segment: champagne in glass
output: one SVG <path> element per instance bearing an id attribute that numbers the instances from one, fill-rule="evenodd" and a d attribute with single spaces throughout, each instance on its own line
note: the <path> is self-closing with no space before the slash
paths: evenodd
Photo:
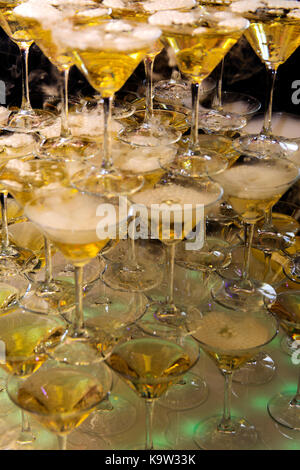
<path id="1" fill-rule="evenodd" d="M 68 51 L 72 53 L 76 64 L 86 77 L 90 83 L 103 97 L 104 114 L 103 158 L 98 168 L 95 168 L 94 175 L 76 182 L 76 187 L 82 190 L 87 190 L 92 187 L 92 192 L 103 193 L 103 180 L 111 180 L 111 174 L 116 173 L 113 167 L 111 148 L 111 134 L 110 130 L 111 114 L 111 105 L 114 94 L 121 88 L 151 48 L 154 43 L 161 35 L 161 31 L 157 28 L 149 25 L 120 20 L 110 20 L 102 23 L 96 27 L 87 27 L 80 30 L 73 28 L 68 32 L 55 31 L 56 38 Z M 129 182 L 136 180 L 136 187 L 141 188 L 140 182 L 135 179 L 128 178 Z M 96 187 L 99 181 L 99 188 Z"/>
<path id="2" fill-rule="evenodd" d="M 240 16 L 236 16 L 228 12 L 222 12 L 222 16 L 202 9 L 196 9 L 189 12 L 179 12 L 171 11 L 157 12 L 148 19 L 150 23 L 161 27 L 163 34 L 163 39 L 174 51 L 179 70 L 192 82 L 192 114 L 191 135 L 188 149 L 182 153 L 188 164 L 188 159 L 197 157 L 199 161 L 199 175 L 213 174 L 226 168 L 223 158 L 215 156 L 210 158 L 201 151 L 201 146 L 198 142 L 199 95 L 201 82 L 211 73 L 241 36 L 250 23 Z"/>
<path id="3" fill-rule="evenodd" d="M 67 435 L 82 423 L 106 397 L 111 387 L 111 374 L 106 365 L 102 363 L 89 366 L 71 366 L 50 361 L 46 362 L 35 374 L 22 381 L 15 376 L 10 376 L 8 383 L 8 394 L 12 401 L 22 410 L 30 414 L 47 429 L 56 434 L 58 438 L 59 450 L 67 450 Z"/>
<path id="4" fill-rule="evenodd" d="M 19 22 L 14 13 L 14 8 L 20 3 L 18 0 L 0 1 L 0 25 L 9 37 L 19 48 L 22 60 L 22 100 L 20 109 L 16 111 L 12 111 L 9 116 L 8 123 L 8 128 L 20 128 L 24 130 L 36 130 L 49 125 L 53 122 L 54 118 L 50 112 L 43 110 L 33 110 L 30 103 L 28 73 L 28 58 L 30 48 L 34 41 L 28 30 Z"/>
<path id="5" fill-rule="evenodd" d="M 189 329 L 207 355 L 212 359 L 224 376 L 225 380 L 224 409 L 222 417 L 212 417 L 200 423 L 195 432 L 195 440 L 200 449 L 213 450 L 234 450 L 251 449 L 257 444 L 258 435 L 254 426 L 243 418 L 231 416 L 231 388 L 233 375 L 240 367 L 256 355 L 260 349 L 271 342 L 278 333 L 278 324 L 275 317 L 269 313 L 266 308 L 246 311 L 235 311 L 216 305 L 212 302 L 202 309 L 201 315 L 190 317 Z"/>

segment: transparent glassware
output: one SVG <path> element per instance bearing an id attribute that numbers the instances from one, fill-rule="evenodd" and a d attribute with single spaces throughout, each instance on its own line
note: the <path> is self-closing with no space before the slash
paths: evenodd
<path id="1" fill-rule="evenodd" d="M 202 311 L 202 315 L 190 318 L 189 329 L 194 338 L 198 341 L 201 347 L 217 366 L 224 376 L 225 382 L 223 415 L 209 418 L 199 423 L 195 430 L 194 439 L 199 448 L 209 450 L 243 450 L 255 448 L 259 440 L 257 429 L 243 417 L 232 416 L 231 409 L 232 382 L 235 372 L 248 360 L 256 355 L 260 349 L 271 342 L 278 333 L 278 323 L 275 317 L 264 307 L 256 310 L 249 310 L 246 317 L 243 312 L 230 310 L 210 302 Z"/>
<path id="2" fill-rule="evenodd" d="M 170 14 L 167 11 L 163 17 L 162 12 L 150 16 L 149 20 L 151 24 L 155 24 L 162 28 L 164 39 L 174 52 L 177 65 L 181 73 L 185 75 L 191 82 L 192 108 L 191 129 L 188 149 L 182 153 L 182 157 L 188 159 L 194 158 L 199 161 L 198 166 L 202 160 L 205 172 L 209 173 L 216 174 L 218 165 L 224 170 L 224 160 L 216 155 L 212 158 L 204 154 L 198 144 L 199 120 L 199 102 L 202 82 L 215 68 L 230 49 L 237 41 L 249 24 L 248 21 L 240 17 L 238 24 L 232 21 L 232 26 L 225 30 L 218 29 L 218 23 L 221 19 L 213 12 L 205 12 L 201 9 L 196 9 L 191 12 L 182 13 L 175 26 L 171 24 Z M 207 55 L 203 54 L 199 61 L 199 55 L 197 52 L 200 47 L 209 49 L 210 54 L 208 54 L 209 60 L 204 59 Z M 223 16 L 222 20 L 227 17 L 232 20 L 233 16 L 227 12 L 222 12 Z M 211 46 L 214 41 L 219 46 L 214 48 Z M 196 28 L 198 28 L 199 34 L 195 33 Z M 200 27 L 205 24 L 205 29 Z"/>
<path id="3" fill-rule="evenodd" d="M 203 239 L 204 234 L 203 227 L 205 210 L 217 202 L 222 196 L 223 192 L 220 186 L 208 180 L 195 180 L 177 177 L 164 178 L 152 188 L 133 195 L 131 199 L 134 204 L 143 208 L 142 217 L 143 222 L 151 233 L 151 237 L 158 239 L 166 246 L 167 252 L 168 286 L 164 301 L 153 305 L 154 317 L 158 322 L 180 326 L 185 323 L 186 309 L 174 303 L 174 273 L 176 245 L 185 238 L 191 239 L 195 232 L 198 236 L 195 243 L 190 245 L 188 249 L 196 249 Z"/>
<path id="4" fill-rule="evenodd" d="M 128 207 L 127 198 L 123 203 L 116 198 L 93 196 L 75 191 L 69 188 L 63 188 L 47 192 L 28 203 L 25 207 L 25 212 L 29 220 L 33 222 L 41 231 L 62 253 L 65 257 L 74 267 L 75 295 L 75 307 L 73 311 L 62 343 L 51 352 L 51 357 L 71 363 L 84 364 L 97 360 L 99 354 L 95 340 L 95 330 L 93 326 L 89 328 L 85 320 L 83 305 L 83 267 L 98 255 L 110 240 L 119 236 L 127 229 Z M 103 218 L 98 220 L 101 211 L 109 206 L 111 208 L 110 219 Z M 109 226 L 109 233 L 105 232 Z"/>
<path id="5" fill-rule="evenodd" d="M 24 210 L 27 203 L 41 193 L 54 186 L 61 187 L 67 186 L 69 181 L 69 174 L 66 164 L 61 161 L 46 159 L 32 159 L 32 153 L 30 160 L 22 161 L 17 164 L 15 160 L 8 162 L 2 169 L 0 176 L 1 183 L 13 196 L 18 205 Z M 65 282 L 61 280 L 54 279 L 53 274 L 52 257 L 53 251 L 50 241 L 45 234 L 42 240 L 43 248 L 37 259 L 41 259 L 43 256 L 45 262 L 44 279 L 35 282 L 35 276 L 28 271 L 28 278 L 31 282 L 31 286 L 30 290 L 22 300 L 22 307 L 34 312 L 55 315 L 59 314 L 59 311 L 69 311 L 74 305 L 74 288 L 69 282 Z M 36 242 L 40 232 L 38 232 L 29 237 L 27 250 L 32 247 L 35 252 Z M 30 227 L 24 227 L 24 237 L 28 231 Z"/>
<path id="6" fill-rule="evenodd" d="M 114 168 L 112 158 L 112 137 L 110 128 L 112 105 L 115 92 L 121 88 L 134 70 L 144 58 L 161 34 L 160 30 L 149 25 L 129 21 L 107 20 L 98 25 L 76 30 L 73 25 L 69 39 L 60 31 L 56 29 L 55 34 L 59 43 L 71 53 L 76 65 L 83 73 L 94 89 L 101 93 L 103 99 L 104 117 L 104 125 L 102 154 L 93 168 L 80 175 L 74 175 L 74 186 L 81 190 L 101 194 L 107 186 L 109 192 L 114 188 L 117 194 L 124 193 L 127 186 L 127 195 L 135 187 L 137 191 L 142 185 L 141 178 L 133 177 L 124 179 L 120 173 Z M 138 34 L 139 30 L 145 30 L 149 32 L 148 38 L 144 39 Z M 117 48 L 121 35 L 128 47 Z M 99 40 L 91 41 L 91 35 L 95 35 Z M 107 67 L 108 59 L 110 64 L 109 71 Z M 76 47 L 74 50 L 74 40 L 76 40 Z"/>
<path id="7" fill-rule="evenodd" d="M 23 382 L 37 371 L 47 359 L 45 351 L 45 345 L 56 344 L 63 333 L 65 328 L 64 321 L 56 317 L 45 317 L 42 315 L 31 314 L 20 309 L 15 309 L 7 315 L 1 317 L 1 340 L 6 344 L 6 354 L 5 361 L 2 366 L 8 373 L 13 375 L 18 381 Z M 36 437 L 36 430 L 32 429 L 27 414 L 22 410 L 22 421 L 21 425 L 14 429 L 8 429 L 8 434 L 10 441 L 5 443 L 5 447 L 18 450 L 25 449 L 34 449 Z M 8 386 L 6 390 L 8 393 Z"/>
<path id="8" fill-rule="evenodd" d="M 111 388 L 111 372 L 103 362 L 91 365 L 72 366 L 65 364 L 47 361 L 34 375 L 22 380 L 18 377 L 13 375 L 8 378 L 8 393 L 11 400 L 23 411 L 31 415 L 47 429 L 57 435 L 59 450 L 67 450 L 67 435 L 78 427 L 107 396 Z M 81 406 L 76 405 L 76 398 L 81 402 Z"/>
<path id="9" fill-rule="evenodd" d="M 299 313 L 299 301 L 300 291 L 290 290 L 279 293 L 275 303 L 269 307 L 270 311 L 274 313 L 278 318 L 280 324 L 285 334 L 286 340 L 284 343 L 284 349 L 290 353 L 292 363 L 296 366 L 295 370 L 299 369 L 300 328 Z M 298 382 L 296 393 L 292 393 L 288 391 L 280 393 L 271 398 L 267 406 L 268 411 L 271 418 L 281 425 L 290 429 L 300 430 L 300 378 Z"/>
<path id="10" fill-rule="evenodd" d="M 121 379 L 144 400 L 146 411 L 146 436 L 144 444 L 131 447 L 137 449 L 152 450 L 156 447 L 153 442 L 153 414 L 155 402 L 186 372 L 191 369 L 197 363 L 199 356 L 199 349 L 196 342 L 189 335 L 182 335 L 178 329 L 162 329 L 155 335 L 151 334 L 147 334 L 135 326 L 128 328 L 126 333 L 120 339 L 120 340 L 112 350 L 106 362 Z M 177 350 L 177 359 L 174 361 L 173 353 Z M 132 372 L 128 374 L 128 369 L 127 364 Z M 173 364 L 170 370 L 170 362 Z"/>
<path id="11" fill-rule="evenodd" d="M 33 109 L 30 102 L 28 68 L 28 60 L 30 48 L 34 42 L 34 40 L 27 29 L 19 22 L 14 13 L 14 7 L 18 4 L 14 3 L 8 3 L 1 6 L 0 24 L 3 29 L 11 40 L 18 46 L 21 55 L 22 67 L 22 94 L 21 105 L 19 109 L 12 109 L 9 115 L 7 125 L 8 129 L 19 129 L 25 131 L 37 131 L 42 128 L 51 124 L 54 120 L 54 116 L 48 111 L 40 109 Z"/>
<path id="12" fill-rule="evenodd" d="M 249 277 L 249 269 L 251 252 L 255 223 L 264 217 L 265 212 L 275 204 L 281 197 L 297 180 L 299 176 L 299 171 L 295 165 L 287 160 L 274 157 L 266 157 L 262 158 L 252 155 L 244 155 L 229 169 L 213 178 L 223 186 L 225 197 L 239 215 L 244 224 L 245 230 L 244 242 L 245 246 L 245 256 L 242 276 L 239 280 L 235 279 L 224 281 L 223 286 L 219 291 L 212 291 L 213 298 L 223 305 L 233 309 L 242 308 L 246 306 L 263 304 L 265 297 L 272 301 L 276 298 L 276 293 L 273 287 L 265 282 L 258 281 Z M 274 178 L 268 178 L 267 172 L 271 172 Z M 278 179 L 276 184 L 275 175 L 278 170 Z M 247 176 L 246 180 L 241 176 L 243 173 Z M 264 167 L 264 176 L 261 171 Z M 228 178 L 230 174 L 230 185 Z"/>
<path id="13" fill-rule="evenodd" d="M 272 118 L 273 98 L 276 79 L 279 66 L 285 63 L 298 46 L 297 40 L 298 30 L 297 8 L 288 6 L 284 11 L 264 4 L 259 8 L 249 9 L 249 11 L 244 11 L 243 15 L 249 19 L 250 25 L 248 29 L 245 33 L 247 39 L 254 51 L 265 65 L 268 79 L 267 86 L 268 91 L 267 95 L 265 112 L 263 126 L 259 134 L 244 135 L 239 140 L 239 145 L 244 152 L 250 152 L 261 155 L 278 153 L 285 154 L 289 154 L 289 148 L 284 139 L 273 134 L 272 127 Z M 239 10 L 239 5 L 231 4 L 231 11 Z M 268 34 L 268 41 L 264 40 Z M 292 15 L 295 10 L 295 17 Z"/>

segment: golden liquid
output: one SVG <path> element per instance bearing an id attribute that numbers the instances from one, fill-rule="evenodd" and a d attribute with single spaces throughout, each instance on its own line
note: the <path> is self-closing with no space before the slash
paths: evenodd
<path id="1" fill-rule="evenodd" d="M 60 338 L 64 332 L 64 328 L 60 322 L 53 322 L 33 314 L 23 314 L 19 312 L 13 312 L 0 319 L 0 338 L 5 344 L 5 363 L 1 363 L 0 366 L 9 373 L 24 377 L 32 374 L 46 361 L 48 357 L 41 349 L 43 345 L 51 346 L 57 344 Z"/>
<path id="2" fill-rule="evenodd" d="M 131 340 L 116 347 L 108 360 L 109 365 L 113 368 L 113 370 L 120 374 L 127 384 L 143 398 L 158 398 L 174 383 L 178 382 L 178 376 L 183 375 L 191 366 L 191 359 L 183 350 L 179 345 L 165 340 L 146 338 Z"/>
<path id="3" fill-rule="evenodd" d="M 26 47 L 30 45 L 34 42 L 32 37 L 27 29 L 23 27 L 23 26 L 15 16 L 13 13 L 13 9 L 17 6 L 16 2 L 12 3 L 6 2 L 8 3 L 0 3 L 0 24 L 3 29 L 10 38 L 12 40 L 19 46 Z"/>
<path id="4" fill-rule="evenodd" d="M 172 47 L 175 53 L 178 66 L 181 72 L 186 75 L 189 79 L 195 83 L 201 83 L 215 68 L 221 61 L 241 36 L 242 31 L 235 31 L 230 33 L 219 31 L 213 28 L 206 32 L 199 34 L 192 35 L 191 32 L 187 33 L 178 31 L 178 28 L 173 30 L 169 27 L 164 33 L 164 37 L 168 45 Z"/>
<path id="5" fill-rule="evenodd" d="M 266 214 L 280 198 L 282 194 L 275 194 L 272 198 L 260 198 L 262 199 L 236 197 L 232 195 L 228 195 L 228 200 L 232 206 L 235 211 L 242 217 L 242 219 L 250 223 L 255 223 L 259 220 L 264 218 Z"/>
<path id="6" fill-rule="evenodd" d="M 68 232 L 66 230 L 66 241 L 65 243 L 52 239 L 53 242 L 56 246 L 62 253 L 65 257 L 75 264 L 79 265 L 82 263 L 84 264 L 90 260 L 96 257 L 101 250 L 109 243 L 110 239 L 98 240 L 94 242 L 86 243 L 68 243 L 67 240 L 68 236 Z"/>
<path id="7" fill-rule="evenodd" d="M 61 434 L 68 433 L 81 424 L 101 401 L 106 397 L 101 384 L 97 383 L 95 378 L 79 370 L 75 369 L 54 368 L 47 370 L 41 370 L 32 376 L 25 380 L 18 390 L 17 401 L 20 407 L 34 414 L 35 418 L 48 429 L 53 432 Z"/>
<path id="8" fill-rule="evenodd" d="M 24 208 L 26 204 L 39 195 L 39 191 L 42 190 L 52 184 L 56 184 L 62 186 L 68 185 L 69 181 L 69 177 L 63 164 L 53 162 L 32 160 L 24 163 L 26 170 L 24 174 L 24 167 L 20 166 L 13 167 L 7 166 L 1 170 L 0 177 L 2 184 L 10 193 L 21 207 Z"/>
<path id="9" fill-rule="evenodd" d="M 280 322 L 281 327 L 292 341 L 300 340 L 300 293 L 298 290 L 297 292 L 291 293 L 287 296 L 278 296 L 274 304 L 273 303 L 270 309 L 277 316 Z"/>
<path id="10" fill-rule="evenodd" d="M 299 22 L 294 22 L 278 18 L 261 21 L 257 20 L 252 20 L 248 29 L 246 30 L 245 35 L 251 46 L 262 62 L 275 69 L 289 58 L 299 45 L 300 26 Z"/>
<path id="11" fill-rule="evenodd" d="M 91 49 L 87 49 L 83 51 L 73 51 L 76 63 L 79 68 L 86 76 L 92 87 L 96 90 L 101 93 L 103 97 L 110 97 L 121 88 L 134 71 L 139 64 L 144 58 L 149 49 L 145 47 L 145 49 L 133 51 L 101 50 Z"/>
<path id="12" fill-rule="evenodd" d="M 55 66 L 60 70 L 69 69 L 74 63 L 73 58 L 64 51 L 59 48 L 53 39 L 51 30 L 44 29 L 38 21 L 34 19 L 21 16 L 16 16 L 18 20 L 28 32 L 38 46 L 45 55 L 52 63 Z"/>

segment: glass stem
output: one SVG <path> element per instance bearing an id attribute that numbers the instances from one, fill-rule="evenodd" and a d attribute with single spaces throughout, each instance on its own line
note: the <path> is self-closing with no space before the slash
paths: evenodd
<path id="1" fill-rule="evenodd" d="M 224 373 L 225 380 L 224 395 L 224 402 L 223 415 L 221 421 L 218 426 L 218 431 L 225 432 L 233 432 L 233 427 L 231 417 L 231 406 L 232 384 L 232 372 L 227 371 L 223 371 Z"/>
<path id="2" fill-rule="evenodd" d="M 57 438 L 58 438 L 58 442 L 59 450 L 67 450 L 67 436 L 65 435 L 58 435 Z"/>
<path id="3" fill-rule="evenodd" d="M 72 334 L 76 337 L 81 336 L 82 331 L 84 326 L 83 311 L 83 265 L 75 265 L 75 315 L 73 320 L 72 329 Z"/>
<path id="4" fill-rule="evenodd" d="M 169 282 L 168 289 L 167 302 L 169 305 L 173 305 L 174 301 L 174 277 L 175 257 L 175 248 L 176 248 L 174 243 L 172 243 L 167 245 L 167 258 L 168 274 L 168 278 Z"/>
<path id="5" fill-rule="evenodd" d="M 215 99 L 214 106 L 217 110 L 222 110 L 222 89 L 223 83 L 224 63 L 224 58 L 223 58 L 220 65 L 220 70 L 218 79 L 217 84 L 217 91 Z"/>
<path id="6" fill-rule="evenodd" d="M 145 450 L 153 450 L 153 436 L 152 438 L 153 422 L 154 402 L 154 400 L 150 399 L 146 399 L 145 402 L 146 422 L 146 433 Z"/>
<path id="7" fill-rule="evenodd" d="M 69 76 L 70 68 L 66 68 L 63 72 L 62 98 L 63 108 L 62 106 L 61 127 L 61 137 L 66 138 L 71 136 L 71 132 L 69 126 L 68 118 L 69 114 L 68 94 Z"/>
<path id="8" fill-rule="evenodd" d="M 28 417 L 24 411 L 25 410 L 21 410 L 22 420 L 22 433 L 29 432 L 31 431 L 30 427 L 30 423 Z"/>
<path id="9" fill-rule="evenodd" d="M 113 97 L 103 97 L 104 119 L 104 123 L 103 146 L 103 152 L 102 169 L 106 170 L 110 170 L 113 166 L 111 150 L 111 127 L 112 105 Z"/>
<path id="10" fill-rule="evenodd" d="M 192 113 L 191 134 L 191 138 L 192 146 L 194 149 L 197 145 L 198 141 L 198 136 L 199 120 L 198 115 L 199 117 L 199 106 L 200 88 L 200 84 L 198 83 L 192 83 L 191 87 L 192 95 Z"/>
<path id="11" fill-rule="evenodd" d="M 136 258 L 135 239 L 135 218 L 133 218 L 131 224 L 132 229 L 130 235 L 129 233 L 130 239 L 130 244 L 129 257 L 131 264 L 137 265 L 136 264 Z"/>
<path id="12" fill-rule="evenodd" d="M 265 215 L 263 227 L 263 230 L 267 231 L 267 230 L 272 228 L 272 206 L 266 213 Z"/>
<path id="13" fill-rule="evenodd" d="M 262 134 L 268 136 L 272 134 L 272 122 L 271 124 L 272 119 L 273 99 L 275 84 L 277 73 L 277 69 L 274 69 L 270 67 L 267 68 L 268 78 L 268 87 L 269 93 L 267 96 L 266 106 L 262 131 Z"/>
<path id="14" fill-rule="evenodd" d="M 251 250 L 254 233 L 254 224 L 246 223 L 245 224 L 245 231 L 244 229 L 245 237 L 245 242 L 244 263 L 242 279 L 247 282 L 249 278 L 249 273 L 251 254 Z"/>
<path id="15" fill-rule="evenodd" d="M 45 284 L 49 285 L 52 281 L 53 280 L 52 269 L 52 261 L 51 244 L 49 240 L 45 235 L 44 237 L 44 243 L 45 263 Z"/>
<path id="16" fill-rule="evenodd" d="M 32 109 L 30 102 L 29 87 L 29 82 L 28 63 L 29 51 L 31 44 L 24 47 L 25 46 L 20 46 L 21 57 L 22 61 L 22 95 L 21 110 L 24 111 L 31 111 Z"/>
<path id="17" fill-rule="evenodd" d="M 146 97 L 145 110 L 145 117 L 144 122 L 146 123 L 150 121 L 153 116 L 153 74 L 154 60 L 151 56 L 147 55 L 144 60 L 145 73 L 146 79 L 146 94 L 145 99 Z"/>
<path id="18" fill-rule="evenodd" d="M 291 402 L 291 405 L 294 406 L 300 407 L 300 373 L 299 373 L 297 389 L 296 395 L 294 397 Z"/>
<path id="19" fill-rule="evenodd" d="M 7 192 L 2 191 L 0 194 L 1 208 L 2 223 L 1 230 L 1 234 L 2 238 L 1 242 L 2 246 L 2 251 L 7 249 L 9 246 L 9 235 L 8 228 L 7 207 Z"/>

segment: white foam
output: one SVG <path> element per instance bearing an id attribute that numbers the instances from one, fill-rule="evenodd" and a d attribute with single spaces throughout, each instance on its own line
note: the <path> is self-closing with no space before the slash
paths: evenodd
<path id="1" fill-rule="evenodd" d="M 149 147 L 128 149 L 128 145 L 123 148 L 119 145 L 117 155 L 113 155 L 115 166 L 122 170 L 137 174 L 141 174 L 161 169 L 162 163 L 166 164 L 172 161 L 175 155 L 175 150 L 171 148 L 162 146 L 153 148 Z"/>
<path id="2" fill-rule="evenodd" d="M 153 14 L 148 20 L 149 23 L 155 25 L 168 26 L 180 24 L 191 25 L 195 23 L 196 16 L 191 12 L 183 12 L 172 10 L 165 11 L 160 11 Z"/>
<path id="3" fill-rule="evenodd" d="M 17 149 L 19 147 L 28 146 L 32 145 L 34 149 L 35 142 L 34 138 L 29 134 L 16 133 L 12 133 L 11 135 L 8 134 L 0 137 L 0 146 L 4 146 L 13 148 Z"/>
<path id="4" fill-rule="evenodd" d="M 199 328 L 194 335 L 197 339 L 206 345 L 208 350 L 212 349 L 226 353 L 244 351 L 264 345 L 267 341 L 271 339 L 271 334 L 266 322 L 264 320 L 245 315 L 243 318 L 233 314 L 231 316 L 222 312 L 214 312 L 212 311 L 204 315 L 199 324 Z"/>
<path id="5" fill-rule="evenodd" d="M 149 12 L 153 12 L 167 10 L 171 10 L 188 9 L 192 8 L 197 4 L 195 0 L 154 0 L 150 1 L 142 2 L 142 5 L 145 11 Z"/>

